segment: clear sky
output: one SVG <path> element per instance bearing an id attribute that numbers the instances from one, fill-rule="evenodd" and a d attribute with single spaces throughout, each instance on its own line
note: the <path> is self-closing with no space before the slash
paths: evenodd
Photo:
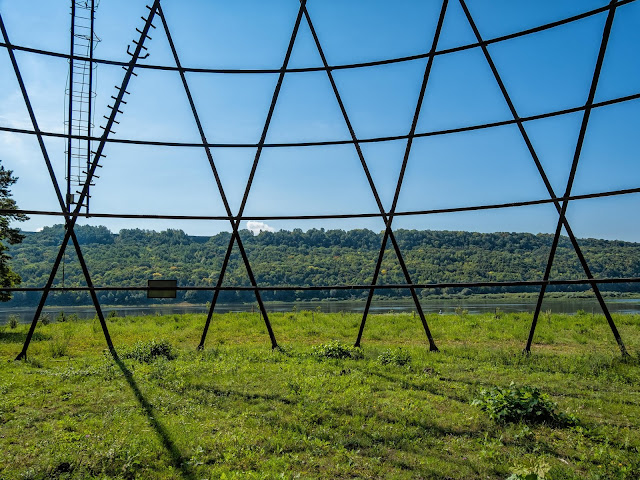
<path id="1" fill-rule="evenodd" d="M 397 208 L 398 212 L 548 198 L 547 192 L 516 125 L 415 139 Z M 183 66 L 221 68 L 280 68 L 300 4 L 295 0 L 245 1 L 163 0 L 162 5 Z M 203 149 L 108 144 L 91 200 L 92 212 L 105 213 L 224 215 L 224 208 Z M 606 18 L 605 12 L 559 27 L 488 46 L 520 117 L 585 105 Z M 311 214 L 377 213 L 378 209 L 353 145 L 264 149 L 244 214 L 257 216 Z M 441 5 L 440 1 L 308 0 L 309 12 L 330 65 L 376 60 L 425 53 L 431 46 Z M 511 119 L 511 114 L 480 48 L 435 57 L 416 132 L 424 132 Z M 334 72 L 335 80 L 358 138 L 408 134 L 427 59 Z M 640 99 L 596 109 L 592 112 L 573 190 L 576 195 L 640 186 Z M 260 137 L 278 75 L 189 73 L 188 79 L 209 143 L 256 143 Z M 177 71 L 138 70 L 128 87 L 129 95 L 114 138 L 200 142 L 198 132 Z M 286 74 L 266 142 L 292 142 L 350 139 L 349 134 L 325 72 Z M 595 101 L 603 101 L 640 92 L 640 0 L 617 8 Z M 485 40 L 529 28 L 606 5 L 604 0 L 466 1 Z M 13 44 L 60 52 L 69 52 L 70 1 L 0 0 L 0 11 Z M 551 205 L 522 208 L 395 218 L 394 227 L 448 230 L 554 232 L 558 214 Z M 57 210 L 57 202 L 35 136 L 0 132 L 0 160 L 20 178 L 12 190 L 19 206 L 26 209 Z M 640 193 L 626 196 L 571 202 L 567 214 L 577 236 L 640 241 Z M 63 133 L 68 61 L 17 51 L 17 57 L 41 130 Z M 525 127 L 558 196 L 564 193 L 582 116 L 580 112 L 526 123 Z M 95 57 L 129 61 L 126 49 L 142 27 L 146 3 L 138 0 L 101 0 L 96 16 L 96 32 L 100 40 Z M 407 140 L 363 144 L 362 149 L 385 207 L 390 207 Z M 239 207 L 256 149 L 213 148 L 213 154 L 234 214 Z M 0 47 L 0 127 L 32 128 L 6 50 Z M 208 235 L 230 229 L 227 221 L 196 221 L 80 219 L 79 224 L 104 224 L 116 233 L 120 228 L 182 229 L 191 234 Z M 457 0 L 449 1 L 438 50 L 475 42 L 475 37 Z M 118 66 L 99 65 L 95 122 L 99 124 L 125 72 Z M 383 230 L 381 219 L 309 221 L 265 221 L 270 228 L 367 228 Z M 293 50 L 290 67 L 320 66 L 321 61 L 304 18 Z M 160 20 L 156 19 L 146 63 L 175 66 Z M 64 192 L 64 139 L 45 139 Z M 61 222 L 60 218 L 34 216 L 22 226 L 26 231 Z"/>

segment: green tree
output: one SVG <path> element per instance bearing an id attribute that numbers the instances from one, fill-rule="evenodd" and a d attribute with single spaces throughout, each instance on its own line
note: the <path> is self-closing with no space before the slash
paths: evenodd
<path id="1" fill-rule="evenodd" d="M 7 244 L 14 245 L 20 243 L 24 238 L 19 229 L 13 228 L 10 225 L 11 221 L 24 221 L 28 219 L 26 215 L 19 213 L 11 213 L 18 209 L 16 202 L 11 197 L 10 187 L 17 181 L 17 177 L 13 177 L 11 170 L 6 170 L 0 163 L 0 208 L 3 212 L 0 216 L 0 287 L 13 287 L 19 285 L 21 281 L 21 277 L 12 269 L 9 263 L 11 258 L 7 251 L 9 247 Z M 0 290 L 0 301 L 7 301 L 11 299 L 11 292 Z"/>

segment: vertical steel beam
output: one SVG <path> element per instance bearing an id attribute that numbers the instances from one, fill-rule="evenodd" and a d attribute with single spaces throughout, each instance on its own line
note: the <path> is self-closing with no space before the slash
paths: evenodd
<path id="1" fill-rule="evenodd" d="M 73 111 L 73 81 L 74 69 L 75 35 L 76 0 L 71 0 L 71 17 L 70 40 L 69 76 L 69 85 L 68 92 L 69 96 L 68 103 L 68 127 L 67 132 L 68 136 L 67 141 L 67 180 L 66 203 L 67 211 L 70 211 L 71 207 L 71 182 L 72 160 Z"/>
<path id="2" fill-rule="evenodd" d="M 94 39 L 95 31 L 94 27 L 95 13 L 95 0 L 91 0 L 90 21 L 90 31 L 89 54 L 89 75 L 88 92 L 89 96 L 87 126 L 87 150 L 86 168 L 89 169 L 91 164 L 91 142 L 90 138 L 92 133 L 93 97 L 93 86 L 94 82 L 93 75 L 93 67 L 94 63 L 93 61 Z M 90 195 L 87 195 L 86 204 L 86 213 L 89 214 Z"/>

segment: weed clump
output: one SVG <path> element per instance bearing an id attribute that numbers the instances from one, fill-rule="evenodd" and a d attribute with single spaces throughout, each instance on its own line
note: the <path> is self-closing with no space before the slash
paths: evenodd
<path id="1" fill-rule="evenodd" d="M 482 390 L 479 398 L 474 399 L 472 403 L 488 413 L 490 418 L 499 423 L 511 423 L 522 422 L 532 424 L 544 423 L 560 427 L 576 425 L 578 422 L 575 416 L 556 411 L 558 405 L 545 394 L 535 387 L 526 385 L 522 386 L 517 386 L 512 382 L 508 388 L 495 387 L 487 390 Z"/>
<path id="2" fill-rule="evenodd" d="M 506 480 L 545 480 L 550 469 L 550 465 L 543 460 L 533 462 L 531 465 L 517 467 L 515 470 Z"/>
<path id="3" fill-rule="evenodd" d="M 70 333 L 65 333 L 64 337 L 61 339 L 58 338 L 53 340 L 49 343 L 49 351 L 52 358 L 60 358 L 66 356 L 68 353 L 68 348 L 70 340 Z"/>
<path id="4" fill-rule="evenodd" d="M 123 353 L 123 357 L 127 359 L 132 359 L 142 363 L 150 363 L 159 358 L 163 358 L 170 360 L 177 358 L 177 356 L 172 345 L 164 340 L 159 341 L 153 340 L 145 342 L 137 342 L 129 349 Z"/>
<path id="5" fill-rule="evenodd" d="M 344 359 L 361 359 L 364 357 L 362 349 L 359 347 L 355 347 L 344 344 L 338 341 L 334 341 L 325 344 L 313 347 L 313 355 L 319 358 Z"/>
<path id="6" fill-rule="evenodd" d="M 378 362 L 382 365 L 389 365 L 406 366 L 411 363 L 411 357 L 410 353 L 401 348 L 396 349 L 388 349 L 383 352 L 378 357 Z"/>
<path id="7" fill-rule="evenodd" d="M 64 311 L 60 311 L 55 317 L 55 321 L 59 323 L 70 322 L 78 322 L 80 319 L 78 315 L 74 313 L 70 314 L 66 314 Z"/>

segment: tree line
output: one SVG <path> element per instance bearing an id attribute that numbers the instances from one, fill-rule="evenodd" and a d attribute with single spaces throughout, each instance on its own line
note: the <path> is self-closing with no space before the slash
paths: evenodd
<path id="1" fill-rule="evenodd" d="M 95 286 L 146 286 L 149 279 L 176 279 L 179 286 L 211 287 L 216 284 L 231 235 L 226 231 L 210 237 L 190 236 L 181 230 L 170 229 L 161 232 L 139 229 L 123 229 L 116 235 L 103 226 L 76 226 L 75 230 Z M 466 282 L 540 280 L 543 276 L 553 236 L 548 234 L 397 230 L 395 235 L 413 282 L 417 284 Z M 255 235 L 244 229 L 240 234 L 254 274 L 259 285 L 324 286 L 366 284 L 371 282 L 383 234 L 364 229 L 354 230 L 295 229 L 291 231 L 265 232 Z M 64 225 L 55 225 L 33 233 L 25 232 L 22 243 L 10 246 L 11 265 L 26 287 L 45 286 L 64 234 Z M 595 277 L 640 277 L 640 243 L 591 239 L 580 239 L 579 244 Z M 329 289 L 320 291 L 265 291 L 262 299 L 280 301 L 331 299 L 354 299 L 366 297 L 367 291 Z M 586 277 L 567 237 L 561 237 L 551 273 L 551 279 L 573 279 Z M 77 287 L 86 285 L 74 250 L 70 245 L 53 286 Z M 406 282 L 394 250 L 388 243 L 379 275 L 378 284 L 401 284 Z M 424 298 L 432 295 L 537 291 L 537 287 L 481 287 L 472 289 L 466 288 L 421 289 L 418 293 Z M 250 286 L 244 263 L 236 246 L 232 252 L 225 276 L 223 286 Z M 145 291 L 111 291 L 99 293 L 102 303 L 118 305 L 141 304 L 147 303 Z M 57 292 L 50 295 L 48 304 L 69 305 L 90 304 L 87 292 Z M 204 303 L 211 300 L 212 293 L 205 291 L 178 292 L 177 301 Z M 251 291 L 222 292 L 220 302 L 251 302 L 256 300 Z M 37 304 L 40 292 L 16 292 L 10 305 L 23 306 Z M 406 297 L 410 292 L 399 289 L 378 289 L 376 295 L 394 298 Z M 629 283 L 605 286 L 604 290 L 639 291 L 640 285 Z M 589 289 L 584 285 L 551 287 L 550 290 L 577 291 Z"/>

